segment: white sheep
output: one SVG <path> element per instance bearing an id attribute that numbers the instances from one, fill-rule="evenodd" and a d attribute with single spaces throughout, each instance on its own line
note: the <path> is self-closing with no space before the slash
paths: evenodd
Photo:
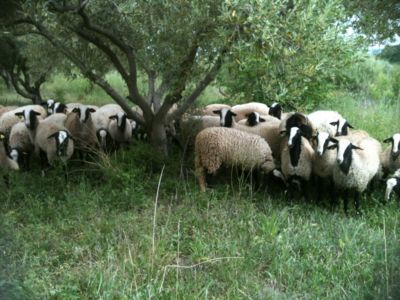
<path id="1" fill-rule="evenodd" d="M 15 109 L 19 107 L 16 106 L 2 106 L 0 109 L 0 117 L 5 113 L 9 111 L 15 110 Z"/>
<path id="2" fill-rule="evenodd" d="M 131 140 L 132 136 L 132 127 L 128 119 L 126 114 L 123 112 L 118 112 L 117 114 L 109 117 L 110 121 L 111 120 L 108 126 L 108 132 L 109 132 L 112 139 L 113 139 L 117 146 L 121 144 L 129 144 Z"/>
<path id="3" fill-rule="evenodd" d="M 281 147 L 281 169 L 282 173 L 289 185 L 289 199 L 292 200 L 292 195 L 297 190 L 305 196 L 308 191 L 308 184 L 312 171 L 312 162 L 314 155 L 314 151 L 309 142 L 304 136 L 300 128 L 296 127 L 291 127 L 290 130 L 289 135 L 282 140 Z"/>
<path id="4" fill-rule="evenodd" d="M 9 187 L 9 170 L 19 170 L 19 168 L 18 163 L 11 159 L 8 154 L 6 144 L 6 138 L 5 134 L 0 132 L 0 170 L 5 170 L 3 177 L 6 186 Z"/>
<path id="5" fill-rule="evenodd" d="M 13 110 L 7 112 L 3 114 L 0 118 L 0 132 L 3 132 L 8 138 L 10 133 L 11 129 L 15 124 L 19 123 L 23 117 L 25 123 L 28 128 L 34 126 L 34 123 L 38 115 L 41 118 L 45 117 L 47 114 L 43 107 L 39 105 L 26 105 Z"/>
<path id="6" fill-rule="evenodd" d="M 253 170 L 260 169 L 264 174 L 268 174 L 275 169 L 275 164 L 273 159 L 271 150 L 267 142 L 260 137 L 255 135 L 229 128 L 215 127 L 211 127 L 203 130 L 196 136 L 195 145 L 195 165 L 196 175 L 202 192 L 206 191 L 206 185 L 205 172 L 215 174 L 221 165 L 234 166 L 238 166 L 247 170 Z"/>
<path id="7" fill-rule="evenodd" d="M 23 122 L 19 122 L 12 127 L 10 134 L 9 141 L 10 155 L 15 162 L 22 166 L 25 170 L 29 170 L 30 161 L 30 157 L 33 152 L 34 148 L 33 142 L 32 142 L 29 130 Z"/>
<path id="8" fill-rule="evenodd" d="M 67 110 L 66 108 L 66 112 L 67 114 L 73 111 L 73 110 L 82 106 L 85 106 L 94 110 L 100 109 L 99 108 L 99 107 L 95 105 L 84 104 L 80 103 L 67 103 L 66 105 L 65 103 Z"/>
<path id="9" fill-rule="evenodd" d="M 280 120 L 286 118 L 287 113 L 283 113 L 281 104 L 277 103 L 273 103 L 269 108 L 269 115 L 274 117 Z"/>
<path id="10" fill-rule="evenodd" d="M 282 136 L 286 136 L 290 134 L 290 129 L 293 127 L 298 127 L 301 131 L 303 136 L 310 141 L 312 141 L 312 138 L 317 135 L 317 131 L 312 123 L 306 115 L 302 113 L 298 112 L 291 112 L 286 114 L 284 118 L 282 118 L 279 128 L 280 133 Z"/>
<path id="11" fill-rule="evenodd" d="M 84 105 L 78 107 L 73 109 L 72 112 L 68 114 L 66 119 L 65 126 L 75 140 L 75 147 L 79 155 L 82 157 L 84 153 L 93 152 L 97 150 L 99 145 L 96 134 L 96 129 L 93 123 L 92 119 L 91 114 L 95 112 L 94 109 Z"/>
<path id="12" fill-rule="evenodd" d="M 340 136 L 348 134 L 348 128 L 353 128 L 337 111 L 331 111 L 322 110 L 316 111 L 308 114 L 308 118 L 316 129 L 316 130 L 321 131 L 328 132 L 332 136 Z"/>
<path id="13" fill-rule="evenodd" d="M 268 115 L 269 113 L 269 108 L 266 104 L 257 102 L 248 102 L 250 103 L 241 104 L 233 106 L 231 109 L 232 112 L 235 113 L 235 121 L 239 121 L 246 118 L 247 115 L 252 112 L 257 112 L 262 115 Z"/>
<path id="14" fill-rule="evenodd" d="M 116 104 L 107 104 L 102 106 L 92 114 L 92 118 L 96 131 L 97 138 L 100 144 L 101 149 L 105 152 L 109 152 L 114 149 L 115 145 L 113 140 L 109 132 L 109 125 L 111 121 L 110 117 L 119 113 L 123 112 L 122 108 Z"/>
<path id="15" fill-rule="evenodd" d="M 206 106 L 201 110 L 202 115 L 206 115 L 213 116 L 215 110 L 220 110 L 224 108 L 229 109 L 232 107 L 226 104 L 210 104 Z"/>
<path id="16" fill-rule="evenodd" d="M 68 180 L 67 175 L 66 165 L 67 161 L 72 157 L 74 150 L 74 139 L 66 128 L 55 123 L 53 123 L 47 120 L 42 120 L 38 125 L 35 131 L 35 151 L 40 157 L 42 171 L 42 175 L 46 165 L 49 164 L 53 167 L 57 162 L 61 162 L 63 167 L 66 181 Z"/>
<path id="17" fill-rule="evenodd" d="M 374 177 L 378 175 L 380 170 L 380 159 L 379 159 L 381 148 L 379 142 L 372 138 L 365 138 L 360 140 L 357 136 L 356 142 L 352 141 L 352 136 L 347 136 L 336 139 L 331 139 L 336 143 L 328 148 L 332 149 L 337 148 L 337 162 L 334 167 L 333 172 L 333 179 L 336 187 L 340 189 L 344 190 L 344 209 L 347 214 L 348 208 L 348 192 L 354 192 L 354 198 L 356 210 L 360 215 L 360 196 L 365 190 Z"/>
<path id="18" fill-rule="evenodd" d="M 331 203 L 332 205 L 336 202 L 334 186 L 333 185 L 333 168 L 336 162 L 336 151 L 330 150 L 328 149 L 332 144 L 331 138 L 328 132 L 319 132 L 315 138 L 316 142 L 314 144 L 314 154 L 312 163 L 312 167 L 317 193 L 317 197 L 320 201 L 325 187 L 324 183 L 329 184 L 329 193 L 331 197 Z"/>
<path id="19" fill-rule="evenodd" d="M 391 145 L 389 146 L 382 152 L 381 157 L 381 162 L 383 171 L 385 175 L 386 175 L 395 171 L 399 169 L 400 167 L 400 133 L 396 133 L 391 137 L 388 138 L 383 141 L 385 143 L 391 143 Z"/>
<path id="20" fill-rule="evenodd" d="M 252 127 L 264 122 L 270 123 L 271 122 L 280 123 L 280 120 L 270 115 L 261 115 L 257 112 L 251 112 L 251 113 L 247 115 L 246 119 L 243 119 L 237 122 L 238 124 Z"/>
<path id="21" fill-rule="evenodd" d="M 249 133 L 258 135 L 262 137 L 267 141 L 271 148 L 275 159 L 280 160 L 280 147 L 282 139 L 280 132 L 280 124 L 279 120 L 272 122 L 262 122 L 257 125 L 252 127 L 241 124 L 236 123 L 235 119 L 236 115 L 235 113 L 228 109 L 223 109 L 214 112 L 220 114 L 220 126 L 232 128 Z"/>
<path id="22" fill-rule="evenodd" d="M 67 119 L 67 115 L 63 113 L 54 113 L 46 118 L 45 120 L 47 120 L 51 122 L 55 123 L 61 126 L 65 126 L 66 121 Z"/>

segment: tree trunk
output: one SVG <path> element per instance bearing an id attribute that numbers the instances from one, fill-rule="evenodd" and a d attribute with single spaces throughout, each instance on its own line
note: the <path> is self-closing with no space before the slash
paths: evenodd
<path id="1" fill-rule="evenodd" d="M 152 146 L 162 154 L 166 157 L 168 156 L 168 142 L 166 132 L 166 128 L 164 124 L 164 120 L 157 119 L 153 119 L 150 129 L 148 133 L 150 138 L 149 139 Z"/>

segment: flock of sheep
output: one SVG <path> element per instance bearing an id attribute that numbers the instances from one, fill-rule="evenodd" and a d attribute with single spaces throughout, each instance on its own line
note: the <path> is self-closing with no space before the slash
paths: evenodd
<path id="1" fill-rule="evenodd" d="M 40 159 L 42 170 L 49 165 L 53 165 L 59 161 L 65 162 L 75 154 L 78 158 L 82 158 L 89 153 L 96 153 L 99 149 L 107 153 L 124 144 L 129 144 L 136 129 L 136 123 L 128 118 L 119 105 L 113 104 L 108 104 L 101 107 L 76 103 L 64 104 L 51 99 L 42 105 L 28 105 L 20 107 L 8 106 L 0 108 L 0 163 L 3 168 L 17 170 L 21 167 L 29 170 L 30 158 L 34 152 Z"/>
<path id="2" fill-rule="evenodd" d="M 300 197 L 310 198 L 310 180 L 315 184 L 319 198 L 322 192 L 321 187 L 329 185 L 332 204 L 336 203 L 338 194 L 343 196 L 344 209 L 347 214 L 349 196 L 353 197 L 357 213 L 361 213 L 360 206 L 360 195 L 375 181 L 379 181 L 391 174 L 386 182 L 387 187 L 385 197 L 387 201 L 393 189 L 398 190 L 400 181 L 400 134 L 395 134 L 383 142 L 392 144 L 382 153 L 381 143 L 362 130 L 356 130 L 337 111 L 316 111 L 307 115 L 299 112 L 283 113 L 280 104 L 274 104 L 270 107 L 264 104 L 252 102 L 231 107 L 224 104 L 211 104 L 202 109 L 202 115 L 188 117 L 180 127 L 197 128 L 187 140 L 194 139 L 196 176 L 202 191 L 206 189 L 206 173 L 215 174 L 222 165 L 239 167 L 243 169 L 254 170 L 280 178 L 287 188 L 289 198 Z"/>
<path id="3" fill-rule="evenodd" d="M 296 196 L 309 197 L 310 179 L 317 183 L 317 188 L 327 184 L 331 187 L 332 203 L 336 202 L 337 192 L 342 192 L 345 212 L 348 212 L 348 193 L 353 193 L 356 210 L 360 214 L 360 196 L 374 180 L 386 179 L 386 188 L 385 199 L 389 200 L 392 190 L 398 190 L 400 186 L 400 134 L 395 134 L 383 142 L 392 144 L 383 152 L 380 143 L 363 130 L 356 130 L 336 111 L 316 111 L 307 115 L 299 112 L 283 113 L 280 104 L 274 104 L 269 107 L 262 103 L 252 102 L 231 107 L 224 104 L 212 104 L 205 107 L 196 115 L 186 115 L 177 125 L 181 140 L 194 145 L 195 165 L 195 173 L 202 191 L 206 191 L 206 173 L 215 174 L 222 165 L 239 167 L 245 170 L 258 171 L 279 178 L 287 188 L 289 199 Z M 101 107 L 76 103 L 64 104 L 50 99 L 43 105 L 28 105 L 20 107 L 4 106 L 0 108 L 0 168 L 17 170 L 21 167 L 29 170 L 29 159 L 33 153 L 40 157 L 42 169 L 59 161 L 65 162 L 74 155 L 82 159 L 85 154 L 100 150 L 107 153 L 116 149 L 125 144 L 129 144 L 137 128 L 136 123 L 128 118 L 120 106 L 115 104 L 108 104 Z"/>

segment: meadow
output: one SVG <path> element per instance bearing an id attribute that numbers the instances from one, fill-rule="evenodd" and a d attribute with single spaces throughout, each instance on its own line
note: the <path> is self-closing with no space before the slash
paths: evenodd
<path id="1" fill-rule="evenodd" d="M 283 190 L 267 185 L 255 191 L 248 179 L 241 177 L 216 178 L 207 193 L 201 193 L 194 178 L 192 156 L 184 156 L 178 148 L 174 148 L 168 161 L 164 161 L 145 144 L 135 140 L 129 149 L 84 165 L 76 164 L 70 168 L 69 183 L 65 184 L 61 169 L 52 169 L 43 178 L 38 167 L 29 172 L 13 173 L 11 189 L 0 188 L 0 299 L 198 299 L 398 299 L 400 295 L 400 272 L 399 201 L 383 203 L 384 183 L 362 197 L 363 217 L 357 217 L 351 204 L 349 217 L 345 215 L 341 204 L 332 210 L 327 203 L 287 203 Z M 364 129 L 380 141 L 399 131 L 400 105 L 393 74 L 397 69 L 383 62 L 368 62 L 373 73 L 368 75 L 362 70 L 354 70 L 361 79 L 355 83 L 358 87 L 344 87 L 330 93 L 318 108 L 339 110 L 355 128 Z M 100 105 L 110 101 L 105 94 L 82 79 L 68 80 L 59 74 L 45 88 L 45 94 L 69 102 L 81 101 Z M 22 99 L 3 89 L 0 104 L 23 103 Z M 218 95 L 216 88 L 209 88 L 200 99 L 201 103 L 213 102 Z M 112 73 L 110 79 L 115 86 L 121 83 Z"/>

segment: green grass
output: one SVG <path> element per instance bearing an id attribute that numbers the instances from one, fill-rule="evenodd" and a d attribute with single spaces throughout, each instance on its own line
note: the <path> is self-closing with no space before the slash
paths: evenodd
<path id="1" fill-rule="evenodd" d="M 212 182 L 210 190 L 201 194 L 193 174 L 191 156 L 183 161 L 179 149 L 172 149 L 173 156 L 167 161 L 163 172 L 163 161 L 147 146 L 135 141 L 129 151 L 120 151 L 107 160 L 85 165 L 74 164 L 70 169 L 70 182 L 65 184 L 61 169 L 50 170 L 44 178 L 36 166 L 31 172 L 12 173 L 12 187 L 7 191 L 1 181 L 0 212 L 0 299 L 172 299 L 212 298 L 217 299 L 396 299 L 400 297 L 399 205 L 395 200 L 383 206 L 383 184 L 375 192 L 365 194 L 362 200 L 364 217 L 355 217 L 354 207 L 350 204 L 350 217 L 345 216 L 341 205 L 330 211 L 328 204 L 302 203 L 287 204 L 282 190 L 267 185 L 255 192 L 247 179 L 218 175 Z M 332 94 L 319 108 L 338 110 L 354 127 L 366 130 L 373 136 L 381 140 L 399 131 L 399 104 L 392 100 L 378 99 L 365 101 L 370 98 L 339 91 Z M 45 96 L 58 97 L 68 102 L 81 101 L 87 103 L 103 104 L 111 101 L 103 92 L 91 86 L 81 78 L 69 81 L 57 76 L 45 88 Z M 24 103 L 22 99 L 9 92 L 2 94 L 2 103 Z M 216 88 L 207 89 L 202 102 L 211 102 L 219 96 Z M 121 83 L 116 75 L 110 74 L 115 86 Z"/>
<path id="2" fill-rule="evenodd" d="M 61 170 L 51 170 L 47 177 L 42 178 L 36 169 L 29 173 L 12 173 L 13 187 L 9 190 L 3 190 L 0 211 L 0 298 L 19 299 L 45 298 L 64 299 L 106 299 L 179 298 L 258 299 L 319 298 L 330 299 L 349 298 L 353 299 L 398 297 L 400 275 L 399 206 L 395 200 L 383 206 L 383 187 L 363 197 L 364 217 L 356 218 L 352 205 L 349 218 L 345 216 L 341 206 L 331 211 L 326 204 L 287 203 L 281 190 L 268 187 L 253 192 L 248 180 L 232 179 L 219 175 L 208 192 L 201 195 L 193 176 L 191 158 L 181 166 L 181 154 L 177 151 L 166 165 L 161 179 L 156 215 L 154 210 L 158 184 L 163 166 L 162 160 L 147 146 L 135 143 L 129 151 L 120 151 L 108 160 L 83 167 L 71 166 L 69 185 L 65 185 Z M 367 107 L 343 92 L 331 96 L 330 105 L 340 111 L 358 127 L 369 130 L 378 138 L 385 137 L 397 128 L 395 107 L 386 108 L 383 103 L 373 103 Z"/>

